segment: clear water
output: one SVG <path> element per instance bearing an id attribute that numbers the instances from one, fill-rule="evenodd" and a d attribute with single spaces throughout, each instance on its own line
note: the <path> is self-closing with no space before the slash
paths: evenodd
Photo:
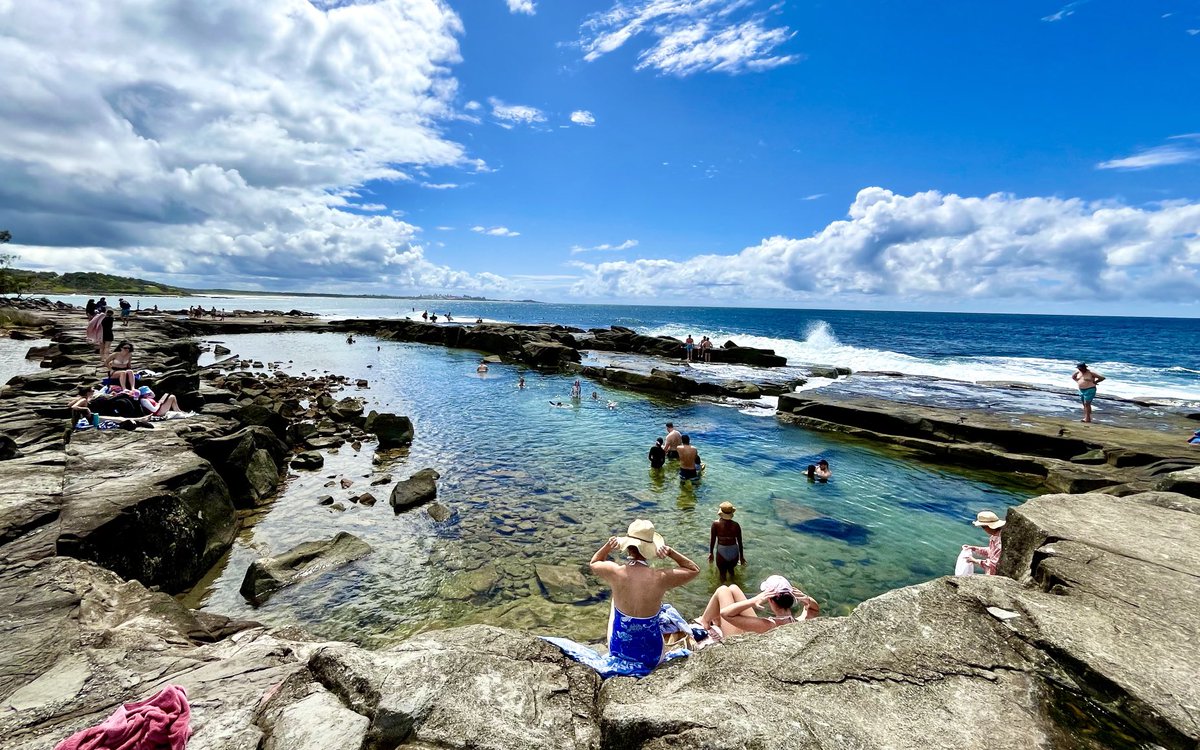
<path id="1" fill-rule="evenodd" d="M 226 336 L 224 342 L 242 356 L 268 361 L 291 360 L 291 372 L 333 372 L 370 380 L 369 390 L 348 389 L 381 409 L 412 416 L 417 432 L 411 451 L 372 471 L 372 444 L 328 455 L 324 470 L 294 478 L 271 508 L 254 516 L 222 568 L 190 597 L 213 611 L 279 624 L 298 622 L 325 636 L 381 645 L 424 628 L 471 622 L 491 622 L 582 637 L 599 635 L 607 616 L 600 598 L 589 606 L 553 605 L 542 598 L 533 565 L 560 564 L 582 569 L 596 548 L 635 518 L 650 518 L 671 544 L 702 565 L 703 575 L 669 597 L 687 616 L 698 615 L 718 581 L 705 562 L 709 529 L 720 501 L 736 503 L 750 561 L 739 578 L 751 587 L 771 573 L 782 573 L 819 600 L 827 613 L 838 614 L 881 592 L 951 572 L 960 544 L 985 541 L 969 523 L 979 509 L 1002 511 L 1030 493 L 1007 478 L 912 463 L 872 445 L 799 429 L 721 405 L 661 399 L 583 383 L 585 396 L 597 389 L 600 399 L 565 408 L 550 407 L 550 400 L 568 401 L 572 378 L 526 371 L 527 390 L 515 388 L 519 369 L 498 364 L 483 378 L 474 371 L 479 355 L 466 351 L 362 338 L 351 347 L 339 335 L 299 334 Z M 258 610 L 245 603 L 237 591 L 247 565 L 258 555 L 281 552 L 302 541 L 330 537 L 341 529 L 359 535 L 375 548 L 369 558 L 282 591 Z M 370 478 L 386 472 L 400 479 L 428 465 L 440 471 L 439 499 L 456 513 L 448 524 L 435 524 L 422 509 L 395 516 L 387 502 L 390 486 L 369 488 Z M 709 469 L 695 488 L 649 469 L 644 454 L 669 419 L 692 437 Z M 318 496 L 329 493 L 339 500 L 369 489 L 381 500 L 373 508 L 349 504 L 341 514 L 316 504 Z M 829 485 L 809 485 L 801 472 L 821 456 L 830 460 L 835 473 Z M 344 476 L 356 481 L 348 490 L 323 486 Z"/>
<path id="2" fill-rule="evenodd" d="M 0 338 L 0 384 L 6 383 L 15 376 L 36 372 L 40 369 L 40 361 L 26 359 L 27 352 L 34 346 L 44 346 L 49 342 L 42 340 L 23 341 L 4 338 Z"/>
<path id="3" fill-rule="evenodd" d="M 618 324 L 652 335 L 711 337 L 720 344 L 732 337 L 738 344 L 774 349 L 795 365 L 820 364 L 847 366 L 857 371 L 891 371 L 965 381 L 1014 381 L 1058 389 L 1070 396 L 1074 387 L 1070 377 L 1076 362 L 1085 361 L 1109 379 L 1101 388 L 1101 410 L 1105 394 L 1200 408 L 1200 318 L 1152 318 L 736 308 L 555 304 L 519 302 L 442 301 L 359 298 L 293 297 L 268 294 L 242 297 L 141 298 L 142 307 L 158 304 L 165 310 L 197 305 L 229 309 L 300 309 L 335 318 L 411 316 L 425 309 L 463 321 L 477 319 L 599 327 Z M 54 298 L 82 305 L 87 297 L 75 295 Z"/>

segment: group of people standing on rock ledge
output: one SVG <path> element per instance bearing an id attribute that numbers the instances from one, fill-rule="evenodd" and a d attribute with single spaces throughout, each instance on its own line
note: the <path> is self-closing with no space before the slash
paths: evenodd
<path id="1" fill-rule="evenodd" d="M 543 636 L 545 640 L 560 648 L 567 656 L 596 670 L 602 677 L 647 675 L 664 661 L 687 655 L 733 634 L 763 633 L 780 626 L 816 617 L 820 613 L 817 602 L 780 575 L 771 575 L 761 583 L 759 593 L 750 598 L 736 585 L 720 585 L 712 595 L 703 613 L 690 623 L 671 605 L 663 602 L 666 593 L 693 580 L 701 572 L 697 564 L 669 546 L 650 520 L 640 519 L 631 522 L 625 535 L 611 537 L 594 553 L 589 564 L 593 573 L 611 587 L 612 595 L 606 655 L 566 638 Z M 672 568 L 651 567 L 654 559 L 671 560 Z M 616 552 L 624 553 L 625 561 L 617 563 L 609 559 Z M 755 610 L 765 610 L 771 614 L 759 617 Z"/>

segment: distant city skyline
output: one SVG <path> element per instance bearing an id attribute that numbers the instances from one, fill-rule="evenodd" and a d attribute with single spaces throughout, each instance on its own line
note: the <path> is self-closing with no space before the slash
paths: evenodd
<path id="1" fill-rule="evenodd" d="M 0 3 L 0 229 L 10 229 L 17 266 L 38 270 L 95 271 L 146 278 L 182 287 L 368 294 L 453 294 L 599 303 L 1198 316 L 1200 304 L 1200 5 L 1192 0 L 902 4 L 873 0 L 853 4 L 792 0 L 384 0 L 373 2 L 314 0 L 107 2 Z"/>

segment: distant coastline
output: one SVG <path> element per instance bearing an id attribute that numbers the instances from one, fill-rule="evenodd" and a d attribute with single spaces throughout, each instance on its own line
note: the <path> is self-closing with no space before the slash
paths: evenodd
<path id="1" fill-rule="evenodd" d="M 256 297 L 260 296 L 395 299 L 433 301 L 512 302 L 541 304 L 540 301 L 530 299 L 514 300 L 489 298 L 479 296 L 448 294 L 394 295 L 384 294 L 356 294 L 259 290 L 207 289 L 192 289 L 172 286 L 138 278 L 88 272 L 71 272 L 62 274 L 21 269 L 10 269 L 9 274 L 16 288 L 12 290 L 23 295 L 127 295 L 162 297 L 215 296 L 232 297 Z"/>

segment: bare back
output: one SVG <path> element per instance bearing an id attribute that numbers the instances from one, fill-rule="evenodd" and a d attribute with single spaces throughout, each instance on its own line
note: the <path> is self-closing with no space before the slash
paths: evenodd
<path id="1" fill-rule="evenodd" d="M 689 444 L 687 445 L 680 445 L 677 449 L 679 463 L 681 469 L 697 469 L 698 450 L 693 446 Z"/>
<path id="2" fill-rule="evenodd" d="M 621 564 L 607 561 L 592 564 L 592 570 L 612 587 L 613 603 L 617 610 L 630 617 L 645 618 L 657 615 L 666 591 L 686 583 L 696 576 L 696 572 L 679 568 L 652 568 L 643 564 Z"/>

